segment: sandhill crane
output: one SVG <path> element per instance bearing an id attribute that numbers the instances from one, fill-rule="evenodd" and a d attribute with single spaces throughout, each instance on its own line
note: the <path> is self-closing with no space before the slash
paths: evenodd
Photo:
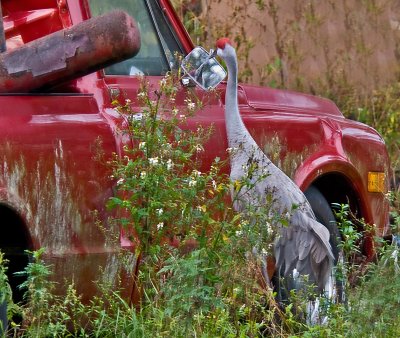
<path id="1" fill-rule="evenodd" d="M 330 235 L 326 227 L 317 222 L 311 207 L 305 196 L 296 184 L 277 167 L 270 160 L 259 147 L 246 128 L 240 115 L 237 98 L 237 75 L 238 69 L 235 49 L 227 37 L 217 40 L 217 54 L 225 61 L 228 72 L 228 77 L 225 100 L 225 121 L 229 147 L 233 150 L 230 155 L 230 163 L 231 167 L 230 178 L 232 182 L 239 181 L 247 177 L 255 185 L 245 191 L 231 191 L 235 209 L 240 212 L 246 212 L 249 206 L 257 208 L 260 204 L 265 203 L 268 194 L 273 195 L 272 204 L 273 211 L 288 215 L 288 227 L 276 223 L 278 235 L 274 245 L 274 254 L 276 261 L 276 267 L 283 277 L 294 279 L 298 276 L 307 276 L 308 282 L 317 286 L 319 292 L 323 292 L 331 276 L 334 259 L 329 241 Z M 252 165 L 251 177 L 248 177 L 248 165 Z"/>

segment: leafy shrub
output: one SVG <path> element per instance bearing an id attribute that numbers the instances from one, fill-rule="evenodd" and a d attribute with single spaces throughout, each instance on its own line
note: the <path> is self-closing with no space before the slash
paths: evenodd
<path id="1" fill-rule="evenodd" d="M 265 236 L 267 210 L 252 213 L 252 223 L 248 219 L 249 215 L 236 215 L 227 203 L 227 194 L 231 187 L 227 176 L 221 172 L 224 165 L 217 157 L 208 172 L 198 172 L 200 153 L 204 151 L 203 145 L 212 130 L 198 125 L 190 130 L 188 122 L 199 107 L 199 102 L 194 96 L 185 98 L 186 107 L 179 111 L 175 100 L 179 84 L 174 74 L 168 74 L 160 83 L 160 90 L 153 91 L 145 81 L 138 95 L 143 109 L 139 112 L 132 111 L 130 100 L 121 105 L 115 102 L 117 108 L 128 123 L 128 127 L 121 132 L 126 133 L 134 142 L 133 148 L 125 147 L 125 154 L 121 157 L 115 156 L 111 164 L 120 194 L 110 200 L 109 207 L 119 209 L 121 217 L 114 219 L 114 223 L 121 224 L 135 246 L 135 256 L 140 259 L 138 282 L 142 289 L 141 313 L 148 315 L 148 310 L 162 314 L 162 321 L 153 324 L 161 331 L 176 332 L 202 332 L 206 329 L 235 335 L 241 330 L 256 333 L 263 319 L 256 312 L 265 313 L 260 304 L 267 305 L 272 298 L 270 290 L 262 289 L 256 281 L 257 272 L 260 268 L 255 257 L 249 256 L 253 248 L 268 253 L 273 236 Z M 242 180 L 231 189 L 249 189 L 248 182 Z M 217 317 L 226 319 L 224 323 L 206 320 Z M 277 312 L 276 304 L 272 303 L 271 313 Z M 259 296 L 265 300 L 253 303 Z M 274 315 L 269 315 L 272 324 L 275 320 Z M 245 326 L 236 324 L 239 319 Z"/>

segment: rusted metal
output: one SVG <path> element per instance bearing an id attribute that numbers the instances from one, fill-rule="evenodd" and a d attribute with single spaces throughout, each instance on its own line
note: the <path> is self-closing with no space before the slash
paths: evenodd
<path id="1" fill-rule="evenodd" d="M 0 54 L 0 92 L 28 92 L 50 87 L 72 79 L 77 78 L 136 55 L 140 48 L 140 35 L 136 23 L 129 15 L 122 11 L 114 11 L 104 15 L 85 21 L 74 26 L 54 33 L 26 44 L 20 48 Z"/>

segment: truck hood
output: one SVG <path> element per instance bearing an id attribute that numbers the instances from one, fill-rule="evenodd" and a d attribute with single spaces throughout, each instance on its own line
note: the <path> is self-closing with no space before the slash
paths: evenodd
<path id="1" fill-rule="evenodd" d="M 238 88 L 238 94 L 239 104 L 244 104 L 249 106 L 256 110 L 280 111 L 298 113 L 303 113 L 334 116 L 339 117 L 343 117 L 343 115 L 335 104 L 330 100 L 314 96 L 296 92 L 257 86 L 240 84 Z"/>

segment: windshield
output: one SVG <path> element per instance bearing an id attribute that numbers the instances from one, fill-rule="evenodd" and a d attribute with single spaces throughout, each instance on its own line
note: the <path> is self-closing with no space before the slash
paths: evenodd
<path id="1" fill-rule="evenodd" d="M 175 65 L 174 56 L 176 52 L 181 53 L 182 50 L 177 43 L 156 1 L 152 1 L 151 6 L 148 6 L 148 2 L 144 0 L 90 0 L 90 3 L 92 16 L 97 16 L 116 9 L 122 9 L 132 16 L 137 22 L 141 37 L 141 47 L 139 53 L 134 57 L 125 61 L 115 64 L 105 69 L 105 75 L 163 75 Z"/>

